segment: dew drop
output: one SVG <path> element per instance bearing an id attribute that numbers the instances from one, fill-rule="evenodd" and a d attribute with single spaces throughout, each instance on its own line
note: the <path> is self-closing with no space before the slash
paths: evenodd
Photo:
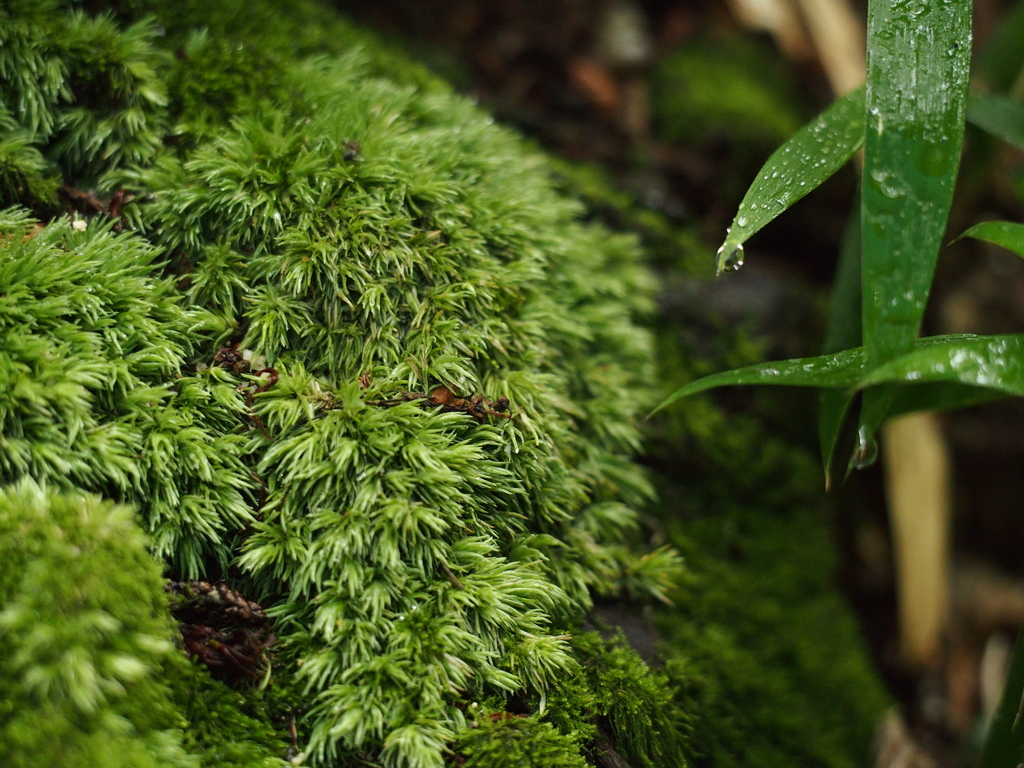
<path id="1" fill-rule="evenodd" d="M 877 439 L 873 435 L 869 433 L 867 427 L 861 426 L 858 430 L 857 446 L 851 459 L 852 466 L 857 469 L 864 469 L 874 464 L 877 460 L 879 451 Z"/>
<path id="2" fill-rule="evenodd" d="M 724 272 L 732 272 L 736 271 L 743 266 L 745 256 L 742 244 L 730 244 L 726 243 L 718 249 L 716 260 L 716 276 L 720 275 Z"/>

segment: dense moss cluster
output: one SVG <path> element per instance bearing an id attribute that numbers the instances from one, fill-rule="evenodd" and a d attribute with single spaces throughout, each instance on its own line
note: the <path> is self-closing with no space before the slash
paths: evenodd
<path id="1" fill-rule="evenodd" d="M 470 727 L 460 735 L 456 747 L 458 765 L 491 766 L 581 767 L 587 765 L 623 765 L 651 768 L 667 765 L 687 765 L 688 721 L 672 697 L 678 692 L 664 672 L 650 668 L 619 634 L 603 635 L 593 630 L 574 634 L 571 643 L 578 665 L 551 688 L 540 703 L 535 696 L 511 702 L 517 714 L 491 707 L 492 702 L 473 702 L 467 712 Z"/>
<path id="2" fill-rule="evenodd" d="M 180 718 L 170 703 L 168 690 L 153 674 L 171 653 L 173 627 L 161 598 L 160 566 L 145 552 L 143 536 L 134 523 L 131 510 L 93 497 L 48 495 L 33 482 L 25 480 L 0 492 L 0 622 L 0 738 L 5 764 L 26 768 L 61 765 L 71 768 L 167 767 L 186 768 L 195 764 L 181 746 Z"/>
<path id="3" fill-rule="evenodd" d="M 797 720 L 820 721 L 794 685 L 833 692 L 867 671 L 832 672 L 774 612 L 731 635 L 738 589 L 777 602 L 818 590 L 825 608 L 845 617 L 825 587 L 829 563 L 817 562 L 798 584 L 760 592 L 749 571 L 717 571 L 716 524 L 669 530 L 698 580 L 665 624 L 667 663 L 654 671 L 621 641 L 581 631 L 594 599 L 662 598 L 680 573 L 677 549 L 644 547 L 636 511 L 653 497 L 648 479 L 632 459 L 639 442 L 636 423 L 655 392 L 651 337 L 638 323 L 653 310 L 653 285 L 635 237 L 603 227 L 594 209 L 619 210 L 621 228 L 658 234 L 654 249 L 670 261 L 681 235 L 608 191 L 600 180 L 552 163 L 417 67 L 305 0 L 64 2 L 16 0 L 0 7 L 0 554 L 0 752 L 12 766 L 268 768 L 286 761 L 317 766 L 581 766 L 627 760 L 631 766 L 765 764 L 847 765 L 881 700 L 870 683 L 846 730 L 832 723 L 802 746 Z M 267 687 L 231 689 L 172 648 L 175 629 L 162 595 L 160 567 L 177 578 L 223 579 L 269 609 L 277 638 Z M 422 395 L 436 388 L 510 405 L 491 414 L 429 404 Z M 714 409 L 685 428 L 718 446 Z M 776 649 L 758 656 L 745 649 L 758 632 L 776 632 Z M 768 702 L 778 692 L 792 722 L 779 728 Z M 796 646 L 799 677 L 783 671 Z M 765 559 L 790 557 L 766 542 Z M 748 697 L 760 702 L 740 728 Z"/>
<path id="4" fill-rule="evenodd" d="M 21 768 L 200 768 L 272 768 L 280 765 L 288 745 L 269 718 L 267 705 L 227 687 L 175 649 L 177 630 L 166 609 L 160 563 L 147 552 L 147 538 L 137 526 L 132 509 L 78 493 L 49 493 L 27 478 L 0 491 L 0 555 L 5 566 L 0 582 L 0 745 L 5 764 Z"/>
<path id="5" fill-rule="evenodd" d="M 657 500 L 646 511 L 657 519 L 656 530 L 684 556 L 686 571 L 673 594 L 675 605 L 654 611 L 663 668 L 649 679 L 651 696 L 672 696 L 652 709 L 674 718 L 673 726 L 650 721 L 638 731 L 681 733 L 682 762 L 703 768 L 757 765 L 844 768 L 867 764 L 873 731 L 890 702 L 869 660 L 855 617 L 834 584 L 838 566 L 832 530 L 832 513 L 823 494 L 815 435 L 802 433 L 806 402 L 766 388 L 744 399 L 744 413 L 732 412 L 707 395 L 684 398 L 649 422 L 644 458 L 657 488 Z M 591 216 L 612 226 L 637 232 L 665 286 L 656 337 L 659 376 L 669 394 L 675 382 L 764 360 L 764 350 L 744 330 L 680 300 L 697 276 L 713 271 L 712 255 L 694 244 L 693 237 L 610 187 L 595 170 L 563 164 L 558 171 L 563 188 L 585 201 Z M 620 697 L 620 703 L 638 697 L 636 691 Z M 609 654 L 604 651 L 599 667 L 609 665 Z M 580 692 L 571 699 L 580 703 L 587 698 Z"/>
<path id="6" fill-rule="evenodd" d="M 513 695 L 544 699 L 556 683 L 582 667 L 563 630 L 579 623 L 595 595 L 661 595 L 679 562 L 670 549 L 638 557 L 626 546 L 650 487 L 630 458 L 638 444 L 635 424 L 651 380 L 650 341 L 634 321 L 650 309 L 651 286 L 633 239 L 581 221 L 582 207 L 551 187 L 543 157 L 415 68 L 380 55 L 316 6 L 296 3 L 128 4 L 99 15 L 54 2 L 8 4 L 0 14 L 3 117 L 0 125 L 5 207 L 0 244 L 1 481 L 31 478 L 55 488 L 134 503 L 153 550 L 180 577 L 225 578 L 271 607 L 277 635 L 274 677 L 305 692 L 296 712 L 310 764 L 378 759 L 388 765 L 437 766 L 478 698 L 498 705 Z M 458 394 L 509 399 L 511 419 L 431 407 L 413 394 L 440 386 Z M 194 733 L 190 744 L 215 764 L 222 749 Z M 61 202 L 81 212 L 39 228 Z"/>

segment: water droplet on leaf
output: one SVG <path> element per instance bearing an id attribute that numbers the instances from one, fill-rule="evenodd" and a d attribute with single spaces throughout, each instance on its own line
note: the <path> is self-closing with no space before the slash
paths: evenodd
<path id="1" fill-rule="evenodd" d="M 858 430 L 857 446 L 851 459 L 852 466 L 857 469 L 864 469 L 874 464 L 877 460 L 879 451 L 877 439 L 873 435 L 869 433 L 867 427 L 861 426 Z"/>
<path id="2" fill-rule="evenodd" d="M 736 271 L 743 266 L 745 256 L 742 244 L 730 244 L 726 243 L 718 249 L 716 260 L 716 276 L 720 275 L 724 272 L 732 272 Z"/>

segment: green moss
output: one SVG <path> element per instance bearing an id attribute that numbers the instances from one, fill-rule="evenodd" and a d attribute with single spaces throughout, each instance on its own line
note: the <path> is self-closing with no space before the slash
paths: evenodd
<path id="1" fill-rule="evenodd" d="M 661 701 L 649 710 L 671 716 L 687 764 L 720 768 L 751 765 L 845 767 L 865 764 L 873 730 L 890 702 L 869 662 L 854 616 L 835 585 L 836 562 L 828 509 L 821 491 L 820 465 L 796 431 L 783 429 L 786 421 L 799 421 L 790 404 L 765 393 L 748 416 L 729 413 L 708 396 L 687 397 L 649 423 L 648 453 L 658 491 L 658 527 L 684 556 L 687 572 L 671 595 L 676 607 L 657 611 L 665 668 L 653 674 L 622 667 L 622 675 L 607 680 L 568 678 L 553 696 L 549 718 L 568 734 L 576 722 L 591 723 L 602 691 L 623 691 L 626 701 Z M 711 253 L 651 211 L 645 211 L 626 195 L 611 190 L 597 171 L 562 166 L 561 182 L 585 199 L 593 217 L 637 234 L 657 257 L 668 291 L 680 280 L 710 271 Z M 718 370 L 761 361 L 764 352 L 739 330 L 723 328 L 711 339 L 694 337 L 689 307 L 678 310 L 669 296 L 657 332 L 659 379 L 669 385 Z M 672 734 L 662 719 L 638 727 L 639 734 Z M 652 689 L 639 693 L 629 680 L 648 680 Z M 582 650 L 589 643 L 585 635 L 573 643 Z M 596 669 L 614 666 L 599 660 Z"/>
<path id="2" fill-rule="evenodd" d="M 290 746 L 289 728 L 292 717 L 276 685 L 265 692 L 232 689 L 211 677 L 205 668 L 190 660 L 178 658 L 164 670 L 171 687 L 171 700 L 178 707 L 185 722 L 184 744 L 191 753 L 199 757 L 203 768 L 280 768 Z M 282 721 L 273 723 L 271 711 L 275 712 Z"/>
<path id="3" fill-rule="evenodd" d="M 165 57 L 152 43 L 156 30 L 146 20 L 123 28 L 108 16 L 90 16 L 80 12 L 62 12 L 60 2 L 27 3 L 19 1 L 0 10 L 0 71 L 5 74 L 0 91 L 3 106 L 35 141 L 46 146 L 45 157 L 57 163 L 64 179 L 87 186 L 105 171 L 124 163 L 151 162 L 161 145 L 166 126 L 162 120 L 167 91 L 156 73 Z"/>
<path id="4" fill-rule="evenodd" d="M 134 196 L 116 222 L 96 214 L 85 228 L 63 218 L 37 230 L 24 206 L 0 213 L 0 479 L 5 485 L 27 479 L 134 503 L 150 547 L 178 575 L 225 579 L 269 607 L 277 636 L 272 681 L 266 692 L 232 691 L 184 662 L 165 662 L 149 689 L 110 686 L 94 715 L 70 718 L 49 699 L 17 706 L 0 721 L 12 744 L 46 734 L 47 748 L 77 738 L 76 759 L 83 768 L 136 760 L 139 765 L 271 766 L 291 745 L 291 719 L 307 764 L 433 767 L 459 756 L 480 765 L 581 765 L 612 749 L 635 764 L 850 764 L 880 698 L 860 656 L 830 655 L 807 641 L 808 627 L 836 626 L 845 649 L 856 647 L 850 620 L 827 584 L 828 560 L 798 560 L 787 535 L 819 541 L 822 523 L 808 511 L 799 461 L 756 429 L 725 429 L 722 413 L 700 399 L 683 417 L 686 439 L 702 448 L 689 473 L 702 481 L 665 489 L 686 510 L 701 499 L 722 506 L 671 536 L 688 553 L 695 586 L 685 593 L 665 630 L 671 649 L 665 671 L 652 672 L 623 644 L 558 630 L 581 625 L 595 597 L 664 598 L 680 559 L 672 548 L 644 554 L 637 509 L 649 503 L 653 487 L 632 459 L 639 446 L 637 422 L 655 394 L 651 336 L 640 326 L 653 310 L 653 280 L 640 262 L 639 234 L 675 264 L 674 248 L 689 240 L 633 206 L 618 222 L 607 214 L 618 205 L 598 181 L 574 179 L 433 77 L 304 0 L 115 3 L 110 14 L 88 15 L 65 3 L 8 4 L 0 17 L 0 158 L 25 179 L 2 188 L 6 203 L 29 206 L 38 216 L 58 180 L 95 189 L 100 201 L 123 189 Z M 409 394 L 443 385 L 460 394 L 509 398 L 513 419 L 436 408 Z M 133 558 L 108 587 L 128 601 L 154 600 L 156 565 L 136 592 Z M 719 547 L 730 531 L 739 531 L 750 568 Z M 64 633 L 77 620 L 74 605 L 39 624 Z M 846 708 L 834 717 L 812 710 L 813 696 L 831 696 Z M 222 366 L 224 345 L 244 351 L 254 366 Z M 526 712 L 526 717 L 473 718 L 472 702 L 489 712 Z M 22 578 L 50 556 L 25 549 Z M 0 587 L 28 606 L 32 593 L 12 580 Z M 782 507 L 783 532 L 774 531 L 767 511 Z M 138 531 L 114 528 L 141 552 Z M 28 668 L 53 671 L 48 659 L 31 657 Z M 40 581 L 39 595 L 59 594 L 59 584 Z M 167 631 L 166 611 L 147 614 Z"/>
<path id="5" fill-rule="evenodd" d="M 687 558 L 696 577 L 678 612 L 664 618 L 660 625 L 675 653 L 667 671 L 682 690 L 681 704 L 694 716 L 695 726 L 690 746 L 694 765 L 739 766 L 752 764 L 850 767 L 864 764 L 873 729 L 888 703 L 863 651 L 857 625 L 829 579 L 833 569 L 828 554 L 831 548 L 817 510 L 809 508 L 781 520 L 775 515 L 759 513 L 703 521 L 672 537 L 675 543 L 689 542 Z"/>
<path id="6" fill-rule="evenodd" d="M 587 768 L 588 762 L 581 756 L 578 746 L 572 738 L 562 735 L 549 724 L 532 717 L 516 717 L 500 711 L 492 716 L 480 711 L 472 727 L 463 733 L 456 746 L 456 752 L 462 759 L 459 764 L 464 768 Z"/>
<path id="7" fill-rule="evenodd" d="M 576 636 L 573 642 L 582 666 L 583 675 L 593 698 L 590 717 L 617 751 L 633 765 L 649 768 L 666 765 L 686 766 L 685 749 L 688 728 L 673 700 L 674 685 L 663 672 L 650 669 L 634 650 L 629 647 L 621 637 L 608 641 L 593 632 Z"/>
<path id="8" fill-rule="evenodd" d="M 176 141 L 189 140 L 214 133 L 234 116 L 259 110 L 263 106 L 272 104 L 284 96 L 281 92 L 283 65 L 275 52 L 239 46 L 229 38 L 212 36 L 208 28 L 202 27 L 190 33 L 175 52 L 176 70 L 171 77 L 170 110 L 172 114 L 189 115 L 176 126 Z"/>
<path id="9" fill-rule="evenodd" d="M 286 724 L 273 725 L 260 692 L 231 690 L 185 658 L 172 642 L 178 633 L 167 609 L 159 563 L 146 551 L 146 540 L 134 522 L 132 511 L 89 496 L 49 493 L 28 480 L 0 490 L 0 552 L 5 566 L 0 581 L 0 743 L 5 765 L 29 768 L 129 768 L 271 768 L 281 766 L 288 747 Z M 286 692 L 276 686 L 268 697 L 279 711 L 286 711 Z"/>
<path id="10" fill-rule="evenodd" d="M 660 64 L 655 74 L 653 108 L 659 131 L 665 138 L 679 142 L 705 141 L 718 138 L 768 145 L 779 142 L 791 135 L 803 122 L 791 73 L 784 67 L 778 57 L 749 39 L 722 38 L 690 44 L 672 51 Z"/>
<path id="11" fill-rule="evenodd" d="M 206 560 L 225 562 L 222 537 L 253 519 L 246 492 L 253 481 L 239 458 L 245 439 L 231 432 L 241 423 L 241 400 L 232 385 L 221 383 L 214 376 L 179 378 L 184 360 L 205 339 L 201 331 L 218 327 L 215 318 L 200 309 L 181 309 L 171 283 L 151 276 L 157 252 L 138 237 L 116 233 L 98 220 L 81 232 L 64 219 L 35 232 L 28 217 L 15 211 L 0 212 L 0 340 L 0 421 L 3 425 L 0 480 L 8 483 L 26 475 L 67 489 L 78 488 L 144 504 L 155 551 L 185 569 L 199 570 Z"/>
<path id="12" fill-rule="evenodd" d="M 196 764 L 181 745 L 180 716 L 168 701 L 169 692 L 156 673 L 172 650 L 173 627 L 164 603 L 159 564 L 145 551 L 145 540 L 132 519 L 131 510 L 88 496 L 53 494 L 27 480 L 0 492 L 0 629 L 0 749 L 5 765 L 28 768 L 82 768 L 113 767 L 192 768 Z"/>
<path id="13" fill-rule="evenodd" d="M 870 663 L 855 618 L 835 586 L 835 548 L 820 488 L 820 469 L 813 454 L 803 446 L 769 433 L 758 417 L 725 414 L 705 398 L 696 398 L 675 408 L 660 422 L 655 453 L 663 467 L 672 467 L 658 477 L 668 539 L 684 554 L 689 574 L 671 611 L 660 611 L 657 624 L 666 641 L 666 672 L 679 691 L 676 701 L 694 724 L 686 750 L 692 765 L 728 768 L 750 765 L 790 765 L 844 768 L 866 764 L 872 734 L 889 701 Z M 707 481 L 697 486 L 679 482 L 680 473 L 701 472 Z M 778 418 L 784 407 L 774 400 L 768 404 Z"/>
<path id="14" fill-rule="evenodd" d="M 670 550 L 641 557 L 624 543 L 652 489 L 631 458 L 640 443 L 635 423 L 650 390 L 650 342 L 636 322 L 651 310 L 652 281 L 640 265 L 636 240 L 583 221 L 583 208 L 551 185 L 547 160 L 414 66 L 407 65 L 313 5 L 312 3 L 139 3 L 97 17 L 53 6 L 7 12 L 24 45 L 12 65 L 50 67 L 53 82 L 16 79 L 4 85 L 5 103 L 34 105 L 16 127 L 67 182 L 96 184 L 101 201 L 122 188 L 134 195 L 116 224 L 98 215 L 83 232 L 65 220 L 35 232 L 23 213 L 5 213 L 1 374 L 12 383 L 3 411 L 3 480 L 30 476 L 136 503 L 153 550 L 181 576 L 224 577 L 271 606 L 279 638 L 273 673 L 286 690 L 302 690 L 304 748 L 319 765 L 370 758 L 389 765 L 436 766 L 463 725 L 466 702 L 543 694 L 577 663 L 567 640 L 552 628 L 579 623 L 595 594 L 660 595 L 679 562 Z M 439 411 L 405 396 L 440 386 L 494 400 L 507 395 L 514 418 Z M 264 378 L 214 364 L 225 342 L 247 352 Z M 213 715 L 191 718 L 193 746 L 211 752 L 208 728 Z M 282 703 L 271 701 L 267 716 L 279 729 Z"/>
<path id="15" fill-rule="evenodd" d="M 687 765 L 684 750 L 688 731 L 673 700 L 677 690 L 664 673 L 652 670 L 619 636 L 608 640 L 593 631 L 578 633 L 571 638 L 574 662 L 544 696 L 513 700 L 512 710 L 539 713 L 530 715 L 514 715 L 500 709 L 501 701 L 470 702 L 466 711 L 471 723 L 453 748 L 456 766 L 467 758 L 473 765 L 524 766 L 599 765 L 610 759 L 627 759 L 634 766 Z M 602 757 L 608 750 L 616 753 L 614 758 Z"/>
<path id="16" fill-rule="evenodd" d="M 37 148 L 33 146 L 31 134 L 20 128 L 8 111 L 0 106 L 0 210 L 16 205 L 32 210 L 36 216 L 48 216 L 56 214 L 57 192 L 59 181 Z"/>

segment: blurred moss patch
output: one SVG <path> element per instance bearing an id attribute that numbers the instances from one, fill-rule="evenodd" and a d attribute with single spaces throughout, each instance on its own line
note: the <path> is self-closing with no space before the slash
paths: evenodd
<path id="1" fill-rule="evenodd" d="M 655 72 L 653 109 L 658 131 L 663 139 L 680 143 L 704 142 L 719 139 L 745 143 L 772 144 L 781 141 L 797 130 L 805 120 L 792 72 L 770 49 L 753 40 L 724 38 L 697 41 L 678 48 L 664 58 Z"/>

